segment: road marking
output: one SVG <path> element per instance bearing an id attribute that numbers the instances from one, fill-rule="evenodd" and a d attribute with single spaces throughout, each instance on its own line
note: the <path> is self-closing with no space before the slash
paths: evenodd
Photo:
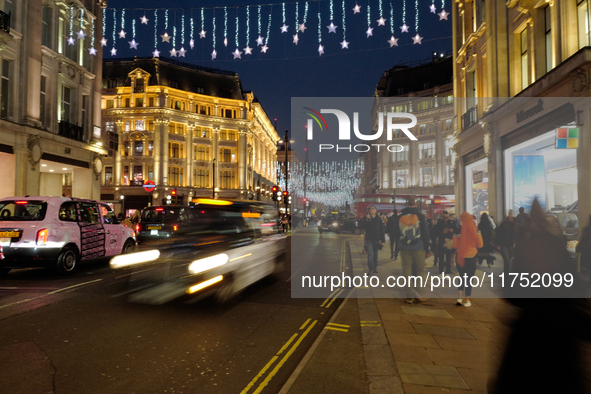
<path id="1" fill-rule="evenodd" d="M 362 324 L 364 323 L 360 324 L 363 328 L 363 326 L 374 327 L 379 327 L 383 325 L 379 324 Z"/>
<path id="2" fill-rule="evenodd" d="M 47 290 L 58 289 L 56 288 L 36 287 L 0 287 L 0 290 Z"/>
<path id="3" fill-rule="evenodd" d="M 268 384 L 274 376 L 293 353 L 315 325 L 319 321 L 315 320 L 313 322 L 302 335 L 286 354 L 283 358 L 269 374 L 266 379 L 262 382 L 254 393 L 255 394 L 259 394 Z"/>
<path id="4" fill-rule="evenodd" d="M 339 327 L 349 328 L 351 326 L 347 325 L 332 323 L 328 323 L 327 325 Z"/>
<path id="5" fill-rule="evenodd" d="M 298 335 L 296 332 L 284 345 L 278 352 L 277 355 L 280 355 L 291 343 Z"/>
<path id="6" fill-rule="evenodd" d="M 325 326 L 324 329 L 329 330 L 339 331 L 344 332 L 348 332 L 348 329 L 335 328 L 327 326 Z"/>
<path id="7" fill-rule="evenodd" d="M 151 268 L 150 268 L 143 270 L 131 272 L 131 273 L 116 277 L 115 279 L 118 279 L 129 276 L 143 272 L 149 271 L 157 268 L 158 267 L 153 267 Z"/>
<path id="8" fill-rule="evenodd" d="M 332 304 L 344 290 L 345 289 L 341 289 L 334 297 L 330 302 L 325 308 L 329 308 Z"/>
<path id="9" fill-rule="evenodd" d="M 30 301 L 43 297 L 44 296 L 38 296 L 40 297 L 36 297 L 28 299 L 18 301 L 5 305 L 0 306 L 0 310 L 1 309 L 15 305 Z"/>
<path id="10" fill-rule="evenodd" d="M 325 305 L 334 294 L 340 290 L 338 288 L 332 292 L 325 300 L 320 306 L 321 308 L 325 306 Z"/>
<path id="11" fill-rule="evenodd" d="M 303 330 L 311 320 L 311 318 L 308 318 L 305 322 L 299 329 L 299 330 Z"/>
<path id="12" fill-rule="evenodd" d="M 74 288 L 89 284 L 94 283 L 96 283 L 103 280 L 104 279 L 97 279 L 95 280 L 78 284 L 64 288 L 47 293 L 48 294 L 53 294 L 68 290 Z"/>
<path id="13" fill-rule="evenodd" d="M 360 321 L 360 323 L 379 323 L 379 321 Z"/>

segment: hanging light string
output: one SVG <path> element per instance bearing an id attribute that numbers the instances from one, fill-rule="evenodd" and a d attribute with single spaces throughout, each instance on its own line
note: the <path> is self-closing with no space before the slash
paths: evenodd
<path id="1" fill-rule="evenodd" d="M 135 38 L 136 34 L 135 26 L 136 22 L 135 17 L 135 11 L 134 13 L 134 17 L 132 21 L 132 38 Z"/>
<path id="2" fill-rule="evenodd" d="M 261 5 L 258 5 L 258 11 L 257 9 L 258 15 L 258 34 L 260 37 L 261 31 Z"/>
<path id="3" fill-rule="evenodd" d="M 382 4 L 382 0 L 379 0 L 379 10 L 380 18 L 383 17 L 383 11 Z"/>
<path id="4" fill-rule="evenodd" d="M 227 36 L 227 30 L 228 20 L 227 7 L 224 7 L 224 39 L 226 44 Z"/>
<path id="5" fill-rule="evenodd" d="M 194 37 L 194 20 L 193 16 L 191 16 L 190 21 L 190 27 L 191 31 L 190 32 L 190 37 L 192 41 Z"/>
<path id="6" fill-rule="evenodd" d="M 106 12 L 103 12 L 102 18 L 103 17 L 102 31 L 102 35 L 104 38 L 106 31 Z"/>
<path id="7" fill-rule="evenodd" d="M 403 13 L 402 17 L 403 25 L 406 25 L 406 0 L 403 0 Z"/>
<path id="8" fill-rule="evenodd" d="M 346 41 L 346 32 L 345 15 L 346 17 L 345 10 L 345 0 L 342 0 L 342 25 L 343 37 L 343 41 Z"/>
<path id="9" fill-rule="evenodd" d="M 239 48 L 239 19 L 237 15 L 236 15 L 235 19 L 236 23 L 235 40 L 236 48 Z"/>
<path id="10" fill-rule="evenodd" d="M 185 28 L 185 19 L 184 10 L 181 16 L 181 46 L 185 45 L 184 44 Z"/>
<path id="11" fill-rule="evenodd" d="M 250 6 L 247 6 L 247 10 L 246 29 L 246 41 L 248 47 L 250 32 Z"/>
<path id="12" fill-rule="evenodd" d="M 419 22 L 419 11 L 418 0 L 415 0 L 415 32 L 418 32 Z"/>
<path id="13" fill-rule="evenodd" d="M 95 36 L 95 22 L 94 18 L 91 18 L 91 48 L 94 48 Z"/>
<path id="14" fill-rule="evenodd" d="M 113 48 L 115 47 L 116 35 L 115 29 L 116 31 L 117 18 L 116 14 L 117 10 L 115 9 L 113 9 Z"/>
<path id="15" fill-rule="evenodd" d="M 296 2 L 295 5 L 295 28 L 297 34 L 299 23 L 299 3 Z"/>
<path id="16" fill-rule="evenodd" d="M 269 41 L 270 32 L 272 17 L 272 10 L 273 6 L 271 4 L 271 7 L 268 18 L 267 35 L 265 39 L 265 45 L 267 45 Z"/>
<path id="17" fill-rule="evenodd" d="M 391 33 L 394 34 L 394 10 L 393 5 L 394 4 L 390 3 L 390 21 Z"/>
<path id="18" fill-rule="evenodd" d="M 318 12 L 318 39 L 319 45 L 322 41 L 322 36 L 321 23 L 322 25 L 321 18 L 321 14 L 322 13 Z"/>
<path id="19" fill-rule="evenodd" d="M 330 0 L 330 21 L 332 22 L 334 18 L 334 13 L 333 0 Z"/>
<path id="20" fill-rule="evenodd" d="M 158 40 L 157 28 L 158 24 L 158 15 L 157 10 L 154 10 L 154 21 L 155 19 L 154 26 L 154 44 L 155 49 L 157 48 Z"/>
<path id="21" fill-rule="evenodd" d="M 445 7 L 445 0 L 442 0 L 442 9 L 446 8 Z"/>
<path id="22" fill-rule="evenodd" d="M 85 12 L 84 8 L 81 8 L 80 11 L 80 27 L 81 31 L 84 31 L 85 20 L 84 19 L 84 12 Z"/>
<path id="23" fill-rule="evenodd" d="M 367 10 L 367 16 L 368 26 L 372 25 L 371 24 L 371 13 L 370 4 L 368 1 Z"/>
<path id="24" fill-rule="evenodd" d="M 121 28 L 124 32 L 125 24 L 125 9 L 122 9 L 121 18 Z"/>
<path id="25" fill-rule="evenodd" d="M 286 20 L 285 3 L 282 3 L 282 15 L 283 23 L 287 22 L 286 21 Z"/>
<path id="26" fill-rule="evenodd" d="M 165 33 L 168 29 L 168 23 L 169 19 L 168 14 L 168 9 L 166 9 L 165 14 Z"/>
<path id="27" fill-rule="evenodd" d="M 70 39 L 73 35 L 73 31 L 74 7 L 70 7 Z"/>
<path id="28" fill-rule="evenodd" d="M 173 41 L 172 45 L 174 50 L 176 47 L 176 11 L 175 9 L 174 17 L 173 34 L 172 41 Z"/>
<path id="29" fill-rule="evenodd" d="M 212 31 L 213 45 L 213 49 L 215 52 L 216 42 L 216 22 L 215 11 L 214 9 L 213 24 Z"/>
<path id="30" fill-rule="evenodd" d="M 303 23 L 305 24 L 307 22 L 307 18 L 308 14 L 309 4 L 307 0 L 305 4 L 304 16 Z"/>

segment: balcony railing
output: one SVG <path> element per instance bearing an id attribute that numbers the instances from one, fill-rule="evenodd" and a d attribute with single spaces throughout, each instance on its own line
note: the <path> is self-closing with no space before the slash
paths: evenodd
<path id="1" fill-rule="evenodd" d="M 7 14 L 1 11 L 0 12 L 0 30 L 7 32 L 5 33 L 10 33 L 10 27 L 11 13 Z"/>
<path id="2" fill-rule="evenodd" d="M 80 141 L 84 141 L 84 137 L 83 128 L 79 126 L 69 123 L 65 121 L 59 121 L 59 128 L 58 135 L 74 140 Z"/>
<path id="3" fill-rule="evenodd" d="M 478 122 L 478 108 L 479 107 L 475 106 L 466 111 L 466 113 L 462 115 L 461 119 L 462 125 L 462 131 L 466 130 Z"/>

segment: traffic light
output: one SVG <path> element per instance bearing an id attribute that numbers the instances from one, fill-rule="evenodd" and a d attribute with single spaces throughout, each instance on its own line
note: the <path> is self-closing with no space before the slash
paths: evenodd
<path id="1" fill-rule="evenodd" d="M 277 200 L 277 196 L 278 188 L 277 186 L 274 186 L 271 188 L 272 192 L 272 200 L 275 201 Z"/>
<path id="2" fill-rule="evenodd" d="M 174 189 L 171 191 L 171 195 L 173 202 L 173 204 L 177 205 L 177 193 L 176 189 Z"/>

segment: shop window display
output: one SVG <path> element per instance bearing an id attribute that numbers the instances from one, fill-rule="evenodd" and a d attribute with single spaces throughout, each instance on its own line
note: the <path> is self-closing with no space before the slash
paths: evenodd
<path id="1" fill-rule="evenodd" d="M 482 213 L 489 213 L 489 196 L 488 191 L 489 187 L 488 182 L 488 159 L 483 159 L 466 166 L 466 205 L 469 211 L 478 219 Z"/>

